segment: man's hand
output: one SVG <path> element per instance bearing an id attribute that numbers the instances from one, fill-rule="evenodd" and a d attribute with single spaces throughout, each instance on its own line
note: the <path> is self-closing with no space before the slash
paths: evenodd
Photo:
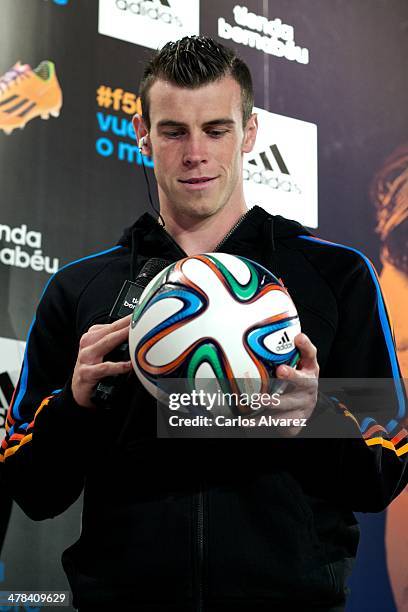
<path id="1" fill-rule="evenodd" d="M 86 408 L 94 408 L 91 397 L 95 385 L 106 376 L 123 374 L 129 372 L 132 367 L 131 361 L 117 362 L 103 361 L 105 356 L 127 339 L 131 314 L 111 324 L 100 324 L 92 326 L 81 338 L 77 360 L 74 370 L 72 381 L 72 393 L 77 404 Z"/>
<path id="2" fill-rule="evenodd" d="M 278 378 L 289 383 L 294 382 L 293 390 L 284 391 L 280 397 L 280 406 L 268 408 L 268 412 L 272 412 L 274 417 L 286 419 L 308 419 L 312 414 L 316 405 L 318 393 L 318 388 L 319 366 L 317 360 L 317 350 L 308 337 L 303 333 L 296 335 L 294 341 L 296 346 L 300 352 L 300 360 L 296 369 L 290 366 L 282 365 L 278 367 L 276 373 Z M 279 427 L 279 432 L 282 437 L 296 437 L 302 430 L 302 426 L 294 427 Z"/>

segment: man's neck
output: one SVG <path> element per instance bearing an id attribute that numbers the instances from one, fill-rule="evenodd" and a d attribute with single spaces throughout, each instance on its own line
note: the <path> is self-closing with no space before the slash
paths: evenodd
<path id="1" fill-rule="evenodd" d="M 174 219 L 171 214 L 164 214 L 166 230 L 189 256 L 206 252 L 212 252 L 228 232 L 248 210 L 244 202 L 240 207 L 235 207 L 231 209 L 224 208 L 212 216 L 201 218 L 192 218 Z"/>

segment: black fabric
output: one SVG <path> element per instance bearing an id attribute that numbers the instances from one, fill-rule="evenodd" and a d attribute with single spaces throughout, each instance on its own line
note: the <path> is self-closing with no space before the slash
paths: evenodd
<path id="1" fill-rule="evenodd" d="M 129 376 L 113 411 L 88 411 L 74 403 L 70 383 L 81 336 L 91 325 L 105 321 L 124 280 L 137 273 L 151 256 L 175 261 L 186 254 L 151 216 L 146 213 L 124 234 L 117 248 L 70 266 L 57 273 L 45 291 L 27 344 L 26 365 L 19 382 L 8 425 L 26 441 L 19 448 L 20 438 L 6 438 L 2 465 L 7 488 L 24 511 L 37 521 L 62 513 L 85 489 L 81 538 L 63 553 L 63 564 L 73 592 L 75 605 L 81 608 L 106 606 L 139 609 L 217 610 L 230 607 L 255 610 L 256 602 L 266 609 L 284 610 L 288 601 L 302 610 L 341 610 L 347 594 L 346 584 L 357 550 L 359 534 L 353 511 L 375 512 L 384 509 L 406 484 L 405 456 L 377 443 L 368 446 L 361 436 L 355 439 L 193 439 L 156 439 L 156 404 L 134 375 Z M 278 271 L 296 305 L 304 332 L 317 348 L 321 376 L 365 376 L 392 377 L 392 368 L 380 316 L 376 289 L 362 257 L 352 251 L 302 238 L 311 234 L 297 223 L 269 215 L 255 206 L 222 245 L 223 252 L 242 255 Z M 320 398 L 316 410 L 337 419 L 348 419 L 332 399 Z M 389 419 L 396 414 L 396 398 L 389 398 Z M 358 404 L 347 407 L 358 416 Z M 273 248 L 266 248 L 273 235 Z"/>
<path id="2" fill-rule="evenodd" d="M 299 608 L 299 602 L 286 601 L 278 604 L 253 602 L 249 603 L 236 602 L 230 603 L 223 603 L 219 606 L 215 605 L 206 606 L 202 610 L 202 612 L 293 612 Z M 166 607 L 153 605 L 145 605 L 135 602 L 130 607 L 128 604 L 127 610 L 132 610 L 135 612 L 165 612 L 195 612 L 201 612 L 196 606 L 188 606 L 181 604 L 165 604 Z M 304 612 L 345 612 L 345 605 L 325 607 L 316 606 L 300 608 Z M 97 610 L 113 610 L 110 606 L 99 605 L 94 607 L 80 607 L 78 612 L 94 612 Z"/>

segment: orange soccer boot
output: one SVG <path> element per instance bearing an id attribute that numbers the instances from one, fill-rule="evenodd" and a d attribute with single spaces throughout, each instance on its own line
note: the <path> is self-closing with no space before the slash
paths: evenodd
<path id="1" fill-rule="evenodd" d="M 50 61 L 44 60 L 34 70 L 27 64 L 22 65 L 19 61 L 0 78 L 0 129 L 9 134 L 16 128 L 23 129 L 28 122 L 39 116 L 44 119 L 48 119 L 50 115 L 58 118 L 62 104 L 62 92 L 56 74 L 54 64 Z"/>

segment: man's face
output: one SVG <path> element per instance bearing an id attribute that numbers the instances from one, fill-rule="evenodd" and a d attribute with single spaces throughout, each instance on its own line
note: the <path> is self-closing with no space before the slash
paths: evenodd
<path id="1" fill-rule="evenodd" d="M 229 75 L 217 81 L 195 89 L 182 88 L 162 80 L 157 80 L 150 89 L 150 114 L 151 128 L 148 136 L 154 163 L 162 211 L 189 218 L 204 218 L 215 214 L 225 206 L 243 206 L 242 165 L 243 153 L 251 151 L 255 141 L 257 125 L 255 114 L 250 118 L 244 130 L 242 122 L 241 86 Z"/>

